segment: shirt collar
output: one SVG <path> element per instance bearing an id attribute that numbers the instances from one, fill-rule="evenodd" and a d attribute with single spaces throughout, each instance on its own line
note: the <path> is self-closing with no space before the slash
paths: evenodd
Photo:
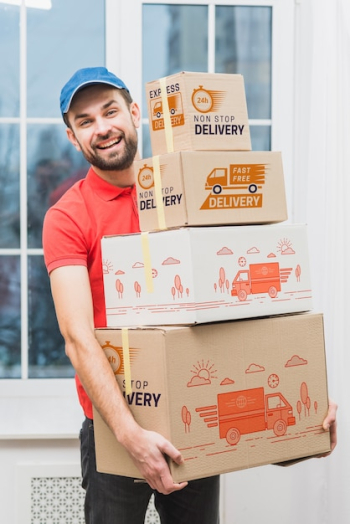
<path id="1" fill-rule="evenodd" d="M 104 180 L 96 174 L 91 166 L 86 176 L 86 180 L 95 193 L 101 198 L 106 201 L 110 201 L 117 198 L 122 194 L 130 194 L 135 188 L 135 186 L 123 188 L 115 186 Z"/>

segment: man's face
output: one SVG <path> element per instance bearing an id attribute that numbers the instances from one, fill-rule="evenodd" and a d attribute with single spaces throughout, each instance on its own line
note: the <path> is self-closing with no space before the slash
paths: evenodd
<path id="1" fill-rule="evenodd" d="M 77 149 L 81 151 L 88 162 L 94 167 L 101 171 L 122 171 L 128 169 L 132 164 L 137 151 L 137 133 L 136 129 L 139 125 L 139 109 L 135 103 L 128 105 L 118 89 L 103 84 L 99 84 L 83 89 L 75 95 L 67 116 L 71 127 L 67 129 L 68 137 Z"/>

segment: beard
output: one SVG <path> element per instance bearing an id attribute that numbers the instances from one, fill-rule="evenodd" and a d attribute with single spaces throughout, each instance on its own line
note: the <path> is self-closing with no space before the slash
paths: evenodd
<path id="1" fill-rule="evenodd" d="M 134 132 L 127 138 L 124 133 L 121 133 L 120 137 L 124 143 L 124 147 L 123 151 L 116 152 L 112 152 L 109 157 L 100 155 L 100 150 L 95 145 L 91 145 L 91 150 L 88 151 L 80 146 L 84 157 L 91 165 L 104 171 L 121 171 L 129 168 L 133 163 L 137 150 L 138 142 L 136 128 Z M 109 134 L 99 138 L 105 141 L 113 136 L 110 132 Z"/>

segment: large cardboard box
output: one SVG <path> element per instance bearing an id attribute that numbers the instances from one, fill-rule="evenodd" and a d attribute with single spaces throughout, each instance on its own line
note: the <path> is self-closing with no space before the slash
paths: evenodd
<path id="1" fill-rule="evenodd" d="M 148 109 L 152 154 L 157 155 L 180 150 L 251 150 L 251 143 L 243 76 L 236 74 L 221 74 L 182 72 L 146 84 L 146 97 Z"/>
<path id="2" fill-rule="evenodd" d="M 164 155 L 135 162 L 137 192 L 141 231 L 145 231 L 188 226 L 243 224 L 258 224 L 280 222 L 287 220 L 287 211 L 282 160 L 280 152 L 214 152 L 205 151 L 201 152 L 181 152 Z"/>
<path id="3" fill-rule="evenodd" d="M 198 323 L 299 312 L 312 309 L 312 297 L 309 267 L 306 225 L 280 225 L 228 226 L 185 228 L 131 235 L 103 237 L 102 249 L 107 326 L 170 325 Z"/>
<path id="4" fill-rule="evenodd" d="M 322 314 L 306 314 L 182 327 L 128 329 L 132 391 L 126 396 L 121 329 L 101 329 L 96 331 L 96 336 L 112 366 L 117 380 L 138 423 L 144 428 L 157 431 L 166 437 L 181 451 L 185 461 L 183 465 L 169 464 L 174 480 L 183 481 L 257 466 L 299 459 L 330 451 L 330 435 L 322 430 L 322 423 L 328 408 L 328 400 Z M 123 447 L 118 442 L 95 410 L 95 433 L 98 471 L 138 478 L 140 474 Z"/>

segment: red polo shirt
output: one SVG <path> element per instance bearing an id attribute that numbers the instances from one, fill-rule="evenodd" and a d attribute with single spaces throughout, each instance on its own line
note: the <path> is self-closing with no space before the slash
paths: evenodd
<path id="1" fill-rule="evenodd" d="M 54 206 L 49 209 L 44 220 L 43 237 L 44 259 L 49 273 L 58 267 L 74 265 L 82 265 L 87 267 L 89 275 L 93 301 L 95 327 L 106 327 L 106 321 L 101 248 L 101 238 L 106 235 L 125 234 L 139 232 L 139 225 L 135 187 L 122 189 L 114 186 L 103 180 L 90 168 L 86 177 L 73 185 Z M 87 417 L 92 418 L 92 405 L 77 376 L 76 381 L 79 400 Z"/>

